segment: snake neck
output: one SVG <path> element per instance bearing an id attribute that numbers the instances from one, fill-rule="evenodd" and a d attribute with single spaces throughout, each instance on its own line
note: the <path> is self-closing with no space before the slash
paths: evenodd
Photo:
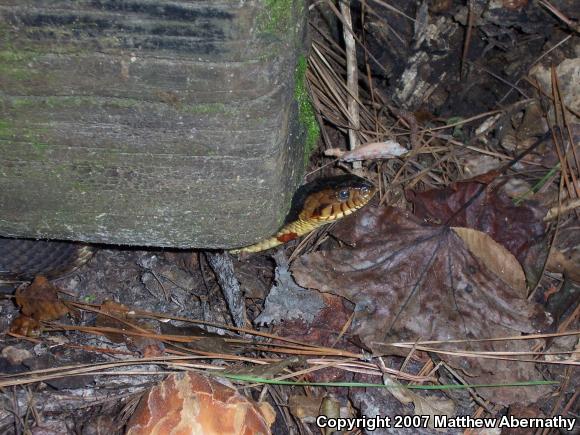
<path id="1" fill-rule="evenodd" d="M 302 236 L 323 225 L 327 224 L 329 222 L 321 221 L 307 221 L 300 219 L 286 225 L 273 236 L 269 238 L 252 245 L 238 249 L 230 250 L 230 252 L 234 254 L 241 253 L 253 253 L 263 251 L 286 243 Z"/>

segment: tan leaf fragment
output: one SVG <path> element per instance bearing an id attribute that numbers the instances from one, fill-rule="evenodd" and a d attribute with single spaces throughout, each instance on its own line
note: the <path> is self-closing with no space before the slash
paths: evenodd
<path id="1" fill-rule="evenodd" d="M 566 274 L 569 278 L 576 282 L 580 283 L 580 266 L 577 262 L 572 259 L 568 259 L 560 250 L 552 249 L 548 258 L 547 269 L 553 272 L 562 273 Z"/>
<path id="2" fill-rule="evenodd" d="M 297 418 L 307 423 L 314 423 L 315 419 L 320 413 L 321 405 L 324 398 L 323 396 L 313 397 L 315 396 L 298 395 L 294 394 L 289 397 L 288 404 L 291 413 Z"/>
<path id="3" fill-rule="evenodd" d="M 413 403 L 414 407 L 414 415 L 422 416 L 426 415 L 430 416 L 428 426 L 433 429 L 435 428 L 433 415 L 439 416 L 444 415 L 451 417 L 455 415 L 456 409 L 455 403 L 451 400 L 446 400 L 439 397 L 429 396 L 423 397 L 406 388 L 394 378 L 387 374 L 383 374 L 383 383 L 394 388 L 389 388 L 389 392 L 403 404 L 408 404 Z"/>
<path id="4" fill-rule="evenodd" d="M 486 234 L 480 231 L 469 228 L 458 227 L 451 228 L 462 238 L 470 252 L 480 260 L 489 270 L 493 272 L 514 289 L 519 290 L 522 297 L 526 297 L 526 281 L 524 272 L 520 264 L 513 254 Z"/>
<path id="5" fill-rule="evenodd" d="M 325 151 L 325 155 L 336 157 L 343 161 L 349 162 L 366 160 L 395 158 L 408 153 L 408 150 L 395 141 L 391 140 L 389 140 L 382 142 L 374 142 L 364 144 L 351 151 L 346 152 L 338 148 L 333 148 Z"/>
<path id="6" fill-rule="evenodd" d="M 30 317 L 22 315 L 18 315 L 11 323 L 9 329 L 10 333 L 28 337 L 37 337 L 41 335 L 42 331 L 42 325 L 36 320 Z"/>

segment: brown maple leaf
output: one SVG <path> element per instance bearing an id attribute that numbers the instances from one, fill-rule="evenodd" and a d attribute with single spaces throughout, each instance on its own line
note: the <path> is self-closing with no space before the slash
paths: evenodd
<path id="1" fill-rule="evenodd" d="M 535 332 L 540 323 L 546 322 L 546 316 L 539 306 L 529 302 L 484 265 L 465 245 L 463 241 L 451 228 L 422 225 L 416 218 L 398 209 L 383 207 L 378 208 L 368 207 L 339 225 L 334 234 L 355 248 L 318 252 L 304 256 L 296 261 L 292 271 L 299 285 L 342 296 L 355 304 L 355 317 L 351 329 L 368 348 L 378 353 L 393 352 L 393 348 L 386 345 L 389 341 L 476 339 L 508 336 L 523 332 Z M 462 369 L 476 383 L 507 382 L 540 378 L 532 364 L 488 359 L 452 358 L 441 356 L 453 365 Z M 545 389 L 505 389 L 499 397 L 494 389 L 494 401 L 502 403 L 532 400 Z M 488 342 L 470 345 L 470 350 L 502 351 L 525 350 L 528 345 L 512 342 Z M 493 379 L 492 374 L 504 371 L 500 379 Z"/>

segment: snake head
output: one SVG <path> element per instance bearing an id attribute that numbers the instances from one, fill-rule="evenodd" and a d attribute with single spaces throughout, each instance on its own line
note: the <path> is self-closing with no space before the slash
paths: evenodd
<path id="1" fill-rule="evenodd" d="M 321 182 L 312 186 L 309 191 L 305 196 L 303 206 L 299 216 L 301 220 L 305 221 L 312 220 L 332 222 L 352 213 L 367 204 L 376 192 L 376 189 L 373 184 L 363 178 L 352 175 L 344 175 L 325 179 Z"/>

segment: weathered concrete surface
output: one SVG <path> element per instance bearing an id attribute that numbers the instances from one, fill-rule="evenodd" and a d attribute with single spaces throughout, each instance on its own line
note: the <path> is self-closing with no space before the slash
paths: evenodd
<path id="1" fill-rule="evenodd" d="M 304 53 L 305 8 L 302 0 L 269 0 L 241 2 L 237 0 L 177 1 L 143 0 L 0 0 L 0 235 L 64 239 L 117 244 L 188 247 L 223 248 L 246 245 L 272 234 L 280 226 L 303 168 L 305 134 L 295 101 L 296 67 Z"/>

